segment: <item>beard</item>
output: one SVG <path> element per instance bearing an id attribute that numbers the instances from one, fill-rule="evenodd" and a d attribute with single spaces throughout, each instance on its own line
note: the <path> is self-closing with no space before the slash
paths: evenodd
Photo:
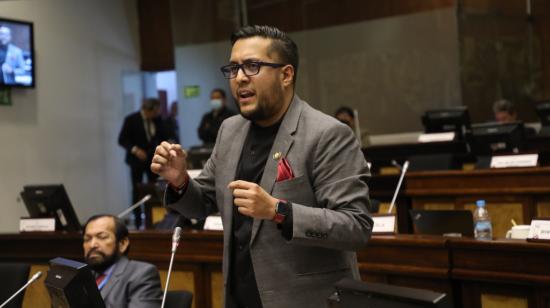
<path id="1" fill-rule="evenodd" d="M 284 97 L 282 89 L 277 86 L 273 86 L 269 92 L 263 95 L 259 95 L 256 93 L 257 97 L 257 101 L 256 106 L 253 110 L 249 111 L 243 112 L 239 103 L 237 105 L 239 109 L 239 113 L 246 119 L 254 122 L 257 121 L 261 121 L 269 119 L 277 114 L 283 103 Z"/>
<path id="2" fill-rule="evenodd" d="M 115 248 L 115 252 L 111 255 L 107 255 L 102 252 L 93 249 L 89 251 L 85 258 L 86 263 L 89 265 L 91 269 L 98 273 L 102 273 L 120 259 L 120 255 L 118 252 L 119 250 L 118 243 Z M 92 259 L 91 254 L 94 253 L 100 254 L 101 258 L 96 257 Z"/>

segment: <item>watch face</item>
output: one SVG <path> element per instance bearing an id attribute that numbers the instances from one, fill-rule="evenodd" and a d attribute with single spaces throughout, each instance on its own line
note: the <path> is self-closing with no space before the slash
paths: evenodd
<path id="1" fill-rule="evenodd" d="M 286 201 L 280 200 L 279 202 L 278 200 L 277 208 L 276 210 L 277 214 L 285 215 L 286 216 L 288 214 L 289 210 L 289 205 Z"/>
<path id="2" fill-rule="evenodd" d="M 280 200 L 279 200 L 276 205 L 276 214 L 273 220 L 277 223 L 282 223 L 289 212 L 289 205 L 286 201 Z"/>

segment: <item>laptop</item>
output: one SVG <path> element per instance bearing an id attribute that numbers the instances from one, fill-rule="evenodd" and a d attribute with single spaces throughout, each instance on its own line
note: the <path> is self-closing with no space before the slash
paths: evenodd
<path id="1" fill-rule="evenodd" d="M 432 234 L 436 235 L 474 237 L 474 225 L 472 212 L 468 210 L 433 210 L 411 209 L 409 211 L 413 224 L 415 234 Z"/>

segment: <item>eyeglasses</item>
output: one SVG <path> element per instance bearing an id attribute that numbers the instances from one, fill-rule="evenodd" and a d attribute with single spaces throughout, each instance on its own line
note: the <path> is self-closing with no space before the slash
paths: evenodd
<path id="1" fill-rule="evenodd" d="M 257 61 L 252 61 L 241 64 L 231 64 L 221 67 L 221 71 L 226 79 L 231 79 L 236 78 L 239 70 L 242 69 L 244 74 L 248 77 L 253 76 L 259 74 L 261 66 L 267 66 L 275 68 L 282 67 L 287 64 L 272 63 Z"/>

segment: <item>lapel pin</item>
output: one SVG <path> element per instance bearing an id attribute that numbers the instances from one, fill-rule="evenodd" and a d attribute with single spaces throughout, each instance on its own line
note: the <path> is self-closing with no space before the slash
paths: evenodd
<path id="1" fill-rule="evenodd" d="M 273 158 L 274 160 L 278 160 L 282 157 L 282 153 L 281 152 L 277 152 L 273 154 Z"/>

